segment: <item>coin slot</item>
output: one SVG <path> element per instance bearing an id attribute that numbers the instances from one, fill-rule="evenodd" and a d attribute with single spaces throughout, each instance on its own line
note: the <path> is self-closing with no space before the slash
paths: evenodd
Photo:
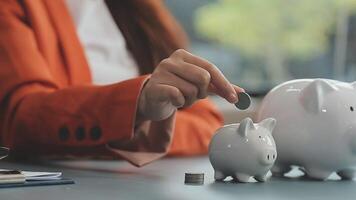
<path id="1" fill-rule="evenodd" d="M 352 111 L 353 113 L 354 109 L 353 106 L 350 106 L 350 111 Z"/>

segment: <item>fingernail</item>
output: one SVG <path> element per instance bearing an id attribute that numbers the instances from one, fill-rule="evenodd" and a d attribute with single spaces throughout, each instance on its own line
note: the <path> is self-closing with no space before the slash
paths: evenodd
<path id="1" fill-rule="evenodd" d="M 233 93 L 230 93 L 229 98 L 228 96 L 228 101 L 232 103 L 236 103 L 238 99 L 237 100 L 237 95 Z"/>

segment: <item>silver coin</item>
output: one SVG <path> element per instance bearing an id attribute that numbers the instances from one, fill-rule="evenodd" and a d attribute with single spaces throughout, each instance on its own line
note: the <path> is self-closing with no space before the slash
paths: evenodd
<path id="1" fill-rule="evenodd" d="M 238 93 L 238 101 L 235 105 L 238 109 L 242 110 L 246 110 L 250 105 L 251 103 L 251 99 L 249 95 L 245 92 L 242 92 Z"/>

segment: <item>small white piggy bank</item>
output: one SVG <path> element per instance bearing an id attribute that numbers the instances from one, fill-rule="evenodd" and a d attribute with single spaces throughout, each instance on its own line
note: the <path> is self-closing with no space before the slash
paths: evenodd
<path id="1" fill-rule="evenodd" d="M 277 157 L 276 146 L 271 133 L 276 123 L 276 120 L 271 118 L 264 120 L 257 124 L 254 124 L 250 118 L 246 118 L 239 124 L 232 124 L 224 126 L 218 130 L 212 139 L 209 146 L 209 158 L 215 172 L 214 178 L 218 181 L 222 181 L 229 175 L 239 182 L 247 182 L 252 175 L 257 181 L 262 182 L 266 181 L 268 173 L 274 162 Z"/>
<path id="2" fill-rule="evenodd" d="M 258 119 L 263 119 L 267 117 L 274 117 L 278 122 L 273 134 L 278 150 L 278 158 L 272 170 L 273 175 L 282 175 L 290 171 L 292 165 L 297 165 L 303 167 L 306 175 L 312 178 L 322 180 L 327 179 L 332 172 L 336 172 L 342 179 L 351 179 L 355 176 L 356 158 L 356 90 L 352 84 L 348 83 L 325 79 L 300 79 L 286 82 L 276 87 L 269 92 L 264 99 L 258 113 Z"/>

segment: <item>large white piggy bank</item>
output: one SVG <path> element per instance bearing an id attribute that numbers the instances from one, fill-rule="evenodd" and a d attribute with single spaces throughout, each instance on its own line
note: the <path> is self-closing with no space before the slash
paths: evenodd
<path id="1" fill-rule="evenodd" d="M 276 119 L 278 123 L 273 133 L 278 152 L 278 158 L 272 170 L 273 175 L 282 175 L 291 170 L 291 165 L 295 165 L 303 167 L 306 175 L 312 178 L 323 180 L 327 179 L 332 172 L 336 172 L 342 179 L 351 179 L 355 176 L 356 156 L 356 90 L 352 84 L 333 80 L 323 79 L 301 79 L 287 82 L 277 86 L 268 93 L 264 99 L 258 113 L 257 119 L 263 119 L 267 117 L 272 117 Z"/>
<path id="2" fill-rule="evenodd" d="M 209 158 L 215 172 L 214 176 L 215 180 L 220 181 L 224 180 L 228 175 L 240 182 L 248 182 L 248 181 L 252 175 L 257 181 L 262 182 L 266 181 L 267 177 L 266 176 L 268 172 L 271 168 L 277 156 L 276 147 L 271 132 L 275 126 L 276 120 L 269 118 L 255 125 L 250 118 L 243 119 L 240 124 L 233 124 L 227 125 L 217 130 L 217 132 L 212 139 L 209 146 Z"/>

